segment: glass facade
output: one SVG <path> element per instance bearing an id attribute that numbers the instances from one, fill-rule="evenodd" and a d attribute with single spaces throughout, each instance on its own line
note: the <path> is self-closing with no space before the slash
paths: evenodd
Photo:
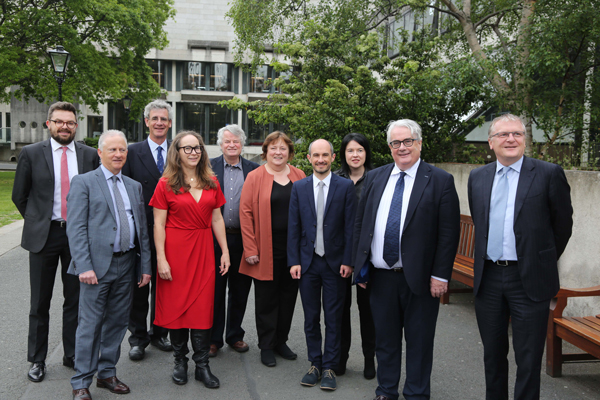
<path id="1" fill-rule="evenodd" d="M 128 142 L 136 142 L 144 140 L 148 135 L 148 131 L 141 114 L 135 121 L 129 119 L 129 114 L 124 107 L 122 101 L 117 102 L 112 102 L 108 104 L 108 129 L 116 129 L 122 131 L 127 138 Z M 171 137 L 171 130 L 169 130 L 168 137 Z M 90 133 L 90 131 L 88 127 L 88 137 Z"/>
<path id="2" fill-rule="evenodd" d="M 286 132 L 287 126 L 283 124 L 270 123 L 266 125 L 261 125 L 256 123 L 255 121 L 248 117 L 246 112 L 244 109 L 242 119 L 242 128 L 246 133 L 247 139 L 246 145 L 255 146 L 260 146 L 263 144 L 264 140 L 269 133 L 279 130 L 280 131 Z"/>
<path id="3" fill-rule="evenodd" d="M 232 91 L 233 71 L 234 69 L 232 64 L 222 63 L 190 62 L 176 62 L 176 82 L 177 80 L 176 91 L 187 90 L 212 91 Z"/>
<path id="4" fill-rule="evenodd" d="M 232 112 L 228 109 L 217 104 L 196 103 L 188 102 L 177 103 L 177 131 L 188 130 L 192 130 L 200 134 L 207 145 L 212 145 L 216 144 L 218 130 L 228 124 L 237 123 L 237 111 Z"/>
<path id="5" fill-rule="evenodd" d="M 172 90 L 172 61 L 158 60 L 147 60 L 148 65 L 152 68 L 152 75 L 153 79 L 157 82 L 160 88 L 170 91 Z"/>

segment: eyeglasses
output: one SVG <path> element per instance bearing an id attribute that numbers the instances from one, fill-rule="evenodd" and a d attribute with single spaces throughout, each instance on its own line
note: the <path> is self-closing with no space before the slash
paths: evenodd
<path id="1" fill-rule="evenodd" d="M 501 139 L 506 139 L 512 134 L 515 139 L 519 139 L 523 137 L 525 133 L 517 131 L 515 132 L 499 132 L 495 134 L 491 135 L 491 137 L 497 137 Z"/>
<path id="2" fill-rule="evenodd" d="M 51 120 L 49 120 L 59 127 L 61 127 L 65 125 L 70 129 L 72 129 L 76 127 L 77 125 L 77 123 L 73 121 L 52 120 Z"/>
<path id="3" fill-rule="evenodd" d="M 150 118 L 150 121 L 154 123 L 161 122 L 166 124 L 169 120 L 168 118 L 162 117 L 155 117 L 157 116 Z"/>
<path id="4" fill-rule="evenodd" d="M 395 140 L 389 143 L 392 148 L 396 149 L 400 148 L 403 143 L 405 147 L 409 147 L 413 146 L 413 143 L 418 140 L 416 139 L 405 139 L 401 141 L 399 140 Z"/>
<path id="5" fill-rule="evenodd" d="M 183 147 L 179 147 L 178 150 L 183 149 L 185 154 L 191 154 L 193 150 L 196 154 L 201 154 L 202 150 L 202 147 L 200 146 L 194 146 L 196 147 L 189 146 L 185 146 Z"/>

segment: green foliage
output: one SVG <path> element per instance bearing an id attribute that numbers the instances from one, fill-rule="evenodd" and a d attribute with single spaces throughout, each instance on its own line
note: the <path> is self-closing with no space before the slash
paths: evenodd
<path id="1" fill-rule="evenodd" d="M 15 172 L 11 171 L 9 172 L 0 172 L 0 227 L 22 218 L 16 207 L 11 199 L 12 191 L 14 180 Z"/>
<path id="2" fill-rule="evenodd" d="M 98 145 L 99 137 L 97 137 L 91 138 L 87 137 L 83 139 L 86 145 L 97 149 L 98 147 Z"/>
<path id="3" fill-rule="evenodd" d="M 41 102 L 50 102 L 57 98 L 58 87 L 54 79 L 50 60 L 45 51 L 61 44 L 72 56 L 63 87 L 63 100 L 75 102 L 83 102 L 97 111 L 99 103 L 122 98 L 128 95 L 134 99 L 131 115 L 138 115 L 144 105 L 160 94 L 160 89 L 151 76 L 151 70 L 144 58 L 152 48 L 162 49 L 167 43 L 166 33 L 163 29 L 165 22 L 174 15 L 173 0 L 5 0 L 0 2 L 2 9 L 0 20 L 0 102 L 10 102 L 11 92 L 6 90 L 12 86 L 18 86 L 13 96 L 26 100 L 33 98 Z"/>
<path id="4" fill-rule="evenodd" d="M 219 103 L 233 109 L 246 109 L 250 118 L 261 124 L 273 122 L 287 124 L 289 133 L 303 140 L 297 145 L 298 162 L 300 167 L 310 170 L 310 165 L 304 161 L 308 144 L 318 138 L 327 138 L 339 150 L 342 138 L 351 131 L 364 134 L 371 141 L 374 165 L 381 165 L 392 161 L 384 129 L 390 121 L 405 118 L 416 120 L 423 128 L 423 159 L 432 162 L 453 160 L 456 146 L 465 139 L 459 134 L 467 125 L 460 120 L 482 99 L 481 93 L 485 93 L 482 80 L 475 64 L 461 60 L 451 64 L 439 58 L 438 40 L 423 32 L 415 34 L 416 41 L 399 43 L 399 55 L 392 60 L 387 55 L 379 29 L 367 30 L 369 9 L 365 1 L 323 2 L 304 6 L 311 11 L 310 18 L 303 18 L 301 24 L 292 18 L 293 29 L 279 28 L 267 31 L 264 25 L 255 29 L 245 15 L 239 15 L 239 9 L 264 13 L 269 10 L 249 10 L 246 0 L 234 2 L 230 16 L 238 34 L 240 29 L 244 34 L 238 42 L 238 54 L 256 50 L 259 61 L 266 56 L 258 44 L 257 34 L 281 40 L 275 45 L 280 57 L 269 62 L 278 71 L 288 70 L 291 65 L 300 67 L 287 82 L 279 78 L 274 83 L 284 94 L 273 94 L 267 99 L 246 103 L 237 98 Z"/>

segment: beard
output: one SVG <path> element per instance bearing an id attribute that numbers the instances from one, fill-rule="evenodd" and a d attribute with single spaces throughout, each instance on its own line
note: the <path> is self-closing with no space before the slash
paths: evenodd
<path id="1" fill-rule="evenodd" d="M 57 142 L 62 145 L 66 145 L 70 144 L 73 140 L 76 132 L 72 132 L 67 130 L 65 131 L 60 131 L 62 132 L 69 133 L 69 137 L 65 138 L 59 135 L 58 131 L 50 131 L 50 134 L 53 139 Z"/>

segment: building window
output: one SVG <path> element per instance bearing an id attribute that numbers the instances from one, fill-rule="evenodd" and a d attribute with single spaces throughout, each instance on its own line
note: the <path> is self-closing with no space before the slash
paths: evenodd
<path id="1" fill-rule="evenodd" d="M 160 88 L 170 91 L 172 90 L 172 61 L 158 60 L 147 60 L 148 65 L 152 68 L 152 75 L 153 79 L 157 82 Z"/>
<path id="2" fill-rule="evenodd" d="M 251 76 L 250 83 L 250 92 L 257 93 L 271 93 L 272 84 L 274 79 L 275 79 L 273 67 L 264 65 L 257 67 L 256 72 Z"/>
<path id="3" fill-rule="evenodd" d="M 177 81 L 176 90 L 180 91 L 183 90 L 220 91 L 232 91 L 233 65 L 225 63 L 184 62 L 177 62 Z"/>
<path id="4" fill-rule="evenodd" d="M 144 140 L 149 134 L 144 122 L 143 117 L 140 113 L 139 117 L 135 121 L 130 119 L 124 108 L 123 104 L 120 100 L 119 102 L 108 102 L 108 129 L 114 129 L 119 130 L 125 134 L 128 142 L 136 142 Z M 171 138 L 171 128 L 166 136 Z M 90 130 L 88 126 L 88 135 L 90 134 Z M 91 131 L 93 136 L 95 131 Z"/>
<path id="5" fill-rule="evenodd" d="M 231 111 L 225 107 L 222 107 L 217 104 L 194 103 L 183 102 L 177 104 L 177 127 L 178 131 L 187 130 L 192 130 L 200 134 L 207 145 L 212 145 L 216 144 L 218 130 L 228 124 L 237 123 L 237 111 Z"/>
<path id="6" fill-rule="evenodd" d="M 257 124 L 255 121 L 248 117 L 246 112 L 244 109 L 242 117 L 242 126 L 247 136 L 247 145 L 258 146 L 262 145 L 267 135 L 272 132 L 279 130 L 279 131 L 286 132 L 287 126 L 283 124 L 271 123 L 264 125 Z"/>

